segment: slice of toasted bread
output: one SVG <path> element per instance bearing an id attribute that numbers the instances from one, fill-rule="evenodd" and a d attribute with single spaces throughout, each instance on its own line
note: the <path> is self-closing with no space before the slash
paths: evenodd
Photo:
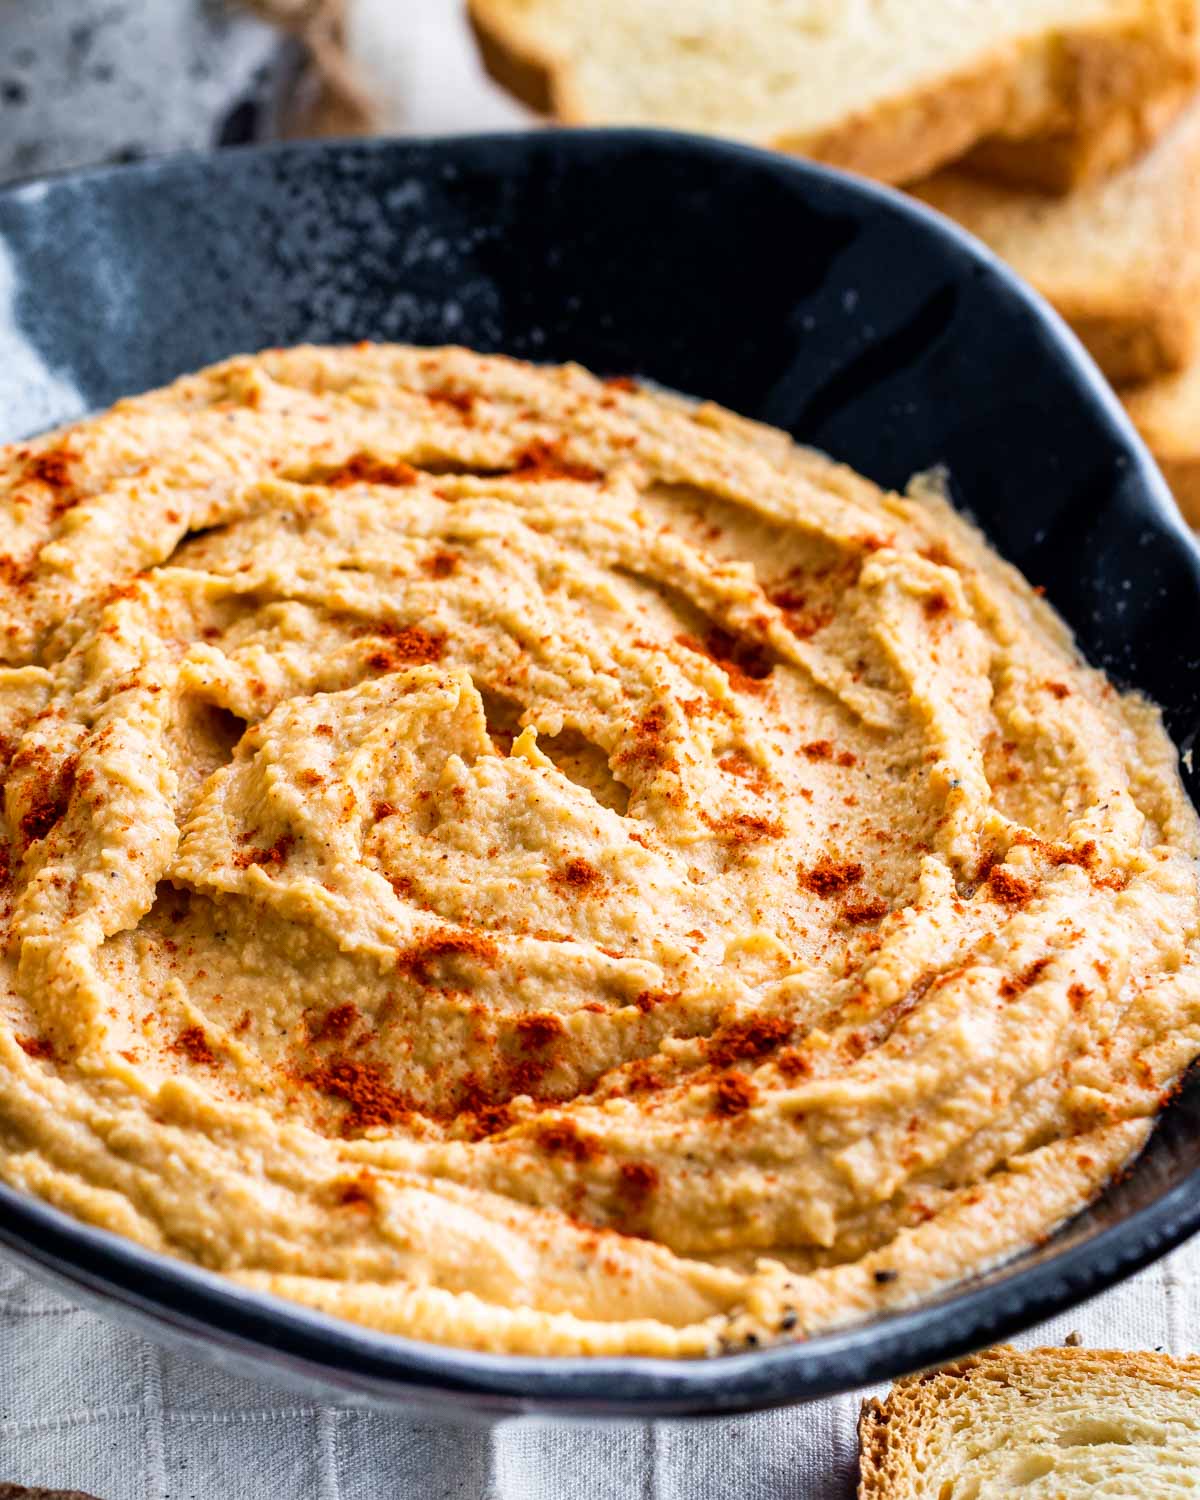
<path id="1" fill-rule="evenodd" d="M 1165 1355 L 1048 1347 L 1027 1352 L 1000 1347 L 940 1370 L 900 1381 L 885 1400 L 864 1402 L 859 1421 L 860 1467 L 859 1500 L 966 1500 L 970 1497 L 1018 1494 L 1026 1500 L 1084 1500 L 1098 1496 L 1162 1500 L 1196 1493 L 1200 1480 L 1200 1358 L 1175 1359 Z"/>
<path id="2" fill-rule="evenodd" d="M 1158 117 L 1145 104 L 1195 80 L 1196 0 L 927 0 L 740 0 L 611 0 L 601 8 L 573 0 L 468 0 L 469 13 L 489 72 L 524 101 L 569 123 L 655 124 L 712 132 L 796 152 L 889 181 L 904 182 L 928 173 L 989 137 L 1004 138 L 1007 171 L 1022 177 L 1022 142 L 1030 138 L 1028 176 L 1043 174 L 1047 139 L 1071 137 L 1078 154 L 1103 135 L 1105 163 L 1142 141 Z"/>
<path id="3" fill-rule="evenodd" d="M 1198 98 L 1146 155 L 1116 174 L 1060 199 L 983 182 L 958 167 L 915 185 L 914 193 L 982 239 L 1040 291 L 1067 319 L 1110 379 L 1119 382 L 1146 380 L 1182 367 L 1190 357 L 1194 330 L 1200 319 L 1200 102 Z"/>
<path id="4" fill-rule="evenodd" d="M 1192 526 L 1200 528 L 1200 358 L 1196 358 L 1187 366 L 1175 374 L 1121 392 L 1129 413 L 1162 471 L 1184 516 Z"/>
<path id="5" fill-rule="evenodd" d="M 1114 111 L 1103 124 L 1093 129 L 1057 131 L 1014 142 L 998 136 L 981 142 L 963 158 L 967 167 L 979 175 L 1020 188 L 1061 195 L 1116 171 L 1149 148 L 1194 97 L 1195 80 L 1173 78 L 1160 90 L 1120 111 Z"/>

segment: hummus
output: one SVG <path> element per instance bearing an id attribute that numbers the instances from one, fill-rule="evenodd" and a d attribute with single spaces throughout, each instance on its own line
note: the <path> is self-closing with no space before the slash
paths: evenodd
<path id="1" fill-rule="evenodd" d="M 918 1299 L 1041 1238 L 1088 1202 L 1143 1145 L 1162 1101 L 1199 1046 L 1197 825 L 1156 713 L 1083 664 L 1060 620 L 928 485 L 892 495 L 769 429 L 621 381 L 444 349 L 281 350 L 235 360 L 0 455 L 6 945 L 0 975 L 0 1178 L 88 1221 L 236 1279 L 380 1329 L 475 1348 L 522 1352 L 697 1356 L 806 1334 Z"/>

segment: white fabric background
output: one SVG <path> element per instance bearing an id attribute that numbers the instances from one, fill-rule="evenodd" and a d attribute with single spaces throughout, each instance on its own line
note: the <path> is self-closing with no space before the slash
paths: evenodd
<path id="1" fill-rule="evenodd" d="M 234 1379 L 192 1358 L 163 1351 L 59 1298 L 0 1259 L 0 1480 L 82 1489 L 104 1500 L 666 1500 L 852 1500 L 856 1417 L 862 1392 L 780 1412 L 712 1422 L 577 1424 L 523 1418 L 489 1428 L 417 1423 L 381 1412 L 319 1407 L 293 1394 Z M 1200 1352 L 1200 1239 L 1111 1293 L 1024 1336 L 1021 1344 L 1056 1343 L 1077 1330 L 1089 1346 Z"/>
<path id="2" fill-rule="evenodd" d="M 164 1352 L 64 1301 L 0 1260 L 0 1480 L 82 1489 L 106 1500 L 454 1500 L 849 1500 L 854 1490 L 854 1425 L 861 1393 L 791 1410 L 711 1423 L 567 1424 L 525 1419 L 488 1428 L 419 1424 L 376 1412 L 317 1407 L 290 1393 L 243 1383 L 184 1356 Z M 351 41 L 367 81 L 375 86 L 384 130 L 425 133 L 521 126 L 530 119 L 481 77 L 455 0 L 353 0 Z M 1088 1345 L 1200 1352 L 1200 1240 L 1121 1288 L 1021 1339 L 1026 1344 L 1058 1342 L 1075 1329 Z"/>

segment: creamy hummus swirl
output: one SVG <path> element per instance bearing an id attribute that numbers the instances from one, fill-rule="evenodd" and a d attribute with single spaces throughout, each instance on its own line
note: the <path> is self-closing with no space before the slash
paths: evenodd
<path id="1" fill-rule="evenodd" d="M 505 1351 L 694 1355 L 804 1334 L 915 1299 L 1037 1240 L 1085 1204 L 1142 1145 L 1164 1096 L 1200 1046 L 1196 824 L 1155 711 L 1084 666 L 1058 618 L 927 485 L 903 498 L 730 413 L 589 375 L 449 350 L 362 346 L 242 357 L 0 456 L 0 705 L 8 863 L 0 1034 L 0 1176 L 96 1225 L 339 1315 L 421 1338 Z"/>

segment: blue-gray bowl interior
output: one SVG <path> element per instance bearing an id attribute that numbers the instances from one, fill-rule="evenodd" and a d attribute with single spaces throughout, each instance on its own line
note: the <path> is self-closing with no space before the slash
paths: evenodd
<path id="1" fill-rule="evenodd" d="M 634 373 L 778 425 L 892 487 L 940 464 L 957 500 L 1070 621 L 1088 658 L 1159 703 L 1180 749 L 1190 749 L 1200 717 L 1200 555 L 1118 404 L 1062 323 L 982 248 L 900 195 L 779 156 L 664 132 L 600 131 L 247 149 L 38 181 L 0 194 L 0 440 L 22 437 L 236 352 L 306 341 L 455 342 L 543 361 L 575 359 L 602 373 Z M 164 1337 L 181 1337 L 267 1378 L 315 1381 L 320 1390 L 451 1414 L 544 1409 L 604 1414 L 724 1413 L 786 1403 L 866 1383 L 995 1341 L 1112 1284 L 1200 1227 L 1200 1086 L 1187 1085 L 1172 1102 L 1141 1161 L 1092 1208 L 1039 1248 L 953 1292 L 911 1309 L 791 1345 L 694 1363 L 644 1359 L 548 1359 L 474 1354 L 377 1334 L 238 1287 L 74 1221 L 28 1197 L 0 1188 L 0 1244 L 84 1296 Z M 1187 756 L 1181 769 L 1194 800 L 1198 784 Z"/>

